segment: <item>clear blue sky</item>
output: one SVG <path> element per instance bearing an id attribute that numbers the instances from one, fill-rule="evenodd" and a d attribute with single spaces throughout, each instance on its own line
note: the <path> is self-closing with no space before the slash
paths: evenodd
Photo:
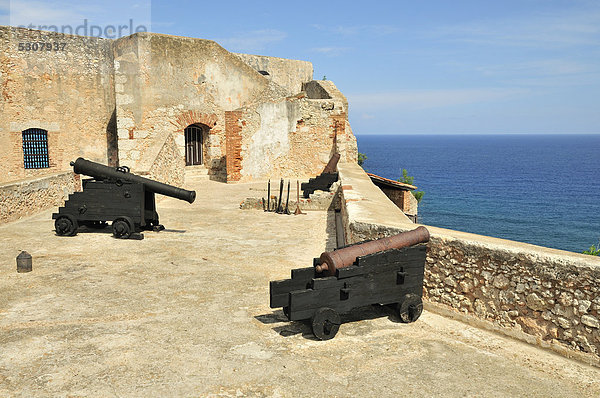
<path id="1" fill-rule="evenodd" d="M 136 23 L 147 24 L 153 32 L 212 39 L 232 51 L 308 60 L 313 62 L 316 78 L 328 77 L 346 94 L 350 102 L 350 121 L 356 134 L 523 133 L 600 133 L 600 1 L 580 0 L 426 1 L 374 1 L 357 4 L 339 1 L 270 2 L 266 1 L 181 1 L 115 0 L 79 2 L 73 0 L 46 2 L 38 1 L 0 0 L 0 23 L 14 25 L 32 23 L 78 24 L 84 19 L 102 25 L 126 23 L 133 17 Z"/>

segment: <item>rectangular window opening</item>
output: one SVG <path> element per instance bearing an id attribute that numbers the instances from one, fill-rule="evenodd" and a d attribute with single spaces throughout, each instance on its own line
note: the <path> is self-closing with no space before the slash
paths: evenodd
<path id="1" fill-rule="evenodd" d="M 49 168 L 48 140 L 47 131 L 42 129 L 30 128 L 22 132 L 23 145 L 24 163 L 25 169 L 34 169 Z"/>

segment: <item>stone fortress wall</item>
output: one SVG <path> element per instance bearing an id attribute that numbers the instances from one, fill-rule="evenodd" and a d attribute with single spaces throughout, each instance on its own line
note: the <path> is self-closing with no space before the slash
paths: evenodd
<path id="1" fill-rule="evenodd" d="M 341 154 L 340 162 L 355 162 L 357 157 L 356 141 L 348 122 L 348 102 L 344 95 L 330 81 L 310 81 L 307 85 L 319 87 L 320 91 L 307 89 L 303 86 L 304 90 L 300 94 L 286 97 L 273 101 L 249 105 L 230 113 L 228 121 L 232 127 L 227 129 L 228 154 L 227 173 L 227 181 L 243 181 L 262 180 L 275 177 L 285 177 L 306 178 L 319 174 L 332 155 L 336 152 Z"/>
<path id="2" fill-rule="evenodd" d="M 69 170 L 69 162 L 80 156 L 103 163 L 107 162 L 111 121 L 115 111 L 113 60 L 111 40 L 68 35 L 25 29 L 0 26 L 0 183 L 43 176 Z M 46 169 L 25 169 L 23 165 L 22 131 L 30 128 L 39 128 L 48 131 L 49 158 L 50 167 Z M 64 50 L 19 51 L 19 43 L 35 43 L 39 42 L 64 45 Z"/>
<path id="3" fill-rule="evenodd" d="M 0 90 L 1 94 L 0 143 L 0 185 L 10 185 L 14 181 L 37 178 L 70 170 L 69 162 L 81 156 L 104 164 L 129 166 L 133 172 L 176 185 L 182 185 L 185 166 L 185 129 L 192 124 L 202 129 L 202 162 L 212 179 L 231 182 L 266 178 L 272 176 L 309 176 L 318 174 L 336 149 L 346 154 L 342 160 L 356 161 L 356 143 L 347 120 L 347 101 L 331 82 L 314 83 L 328 86 L 327 104 L 322 98 L 312 98 L 301 90 L 312 81 L 313 68 L 310 62 L 252 55 L 231 53 L 213 41 L 149 33 L 139 33 L 114 40 L 85 37 L 9 27 L 0 27 Z M 50 168 L 25 169 L 23 163 L 22 132 L 30 128 L 47 130 Z M 20 50 L 19 43 L 58 43 L 62 50 Z"/>
<path id="4" fill-rule="evenodd" d="M 426 309 L 536 344 L 551 349 L 569 357 L 575 357 L 600 367 L 600 258 L 596 257 L 506 240 L 434 227 L 426 226 L 431 233 L 425 269 L 424 296 Z M 346 163 L 339 165 L 341 183 L 340 198 L 346 243 L 353 243 L 368 239 L 374 239 L 417 228 L 373 183 L 365 172 L 356 164 Z"/>

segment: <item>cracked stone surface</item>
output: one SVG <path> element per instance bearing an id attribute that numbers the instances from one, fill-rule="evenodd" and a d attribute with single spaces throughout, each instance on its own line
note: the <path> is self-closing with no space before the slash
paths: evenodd
<path id="1" fill-rule="evenodd" d="M 334 245 L 333 217 L 325 212 L 309 212 L 304 216 L 287 216 L 239 209 L 239 204 L 257 184 L 226 185 L 212 181 L 190 181 L 184 187 L 196 189 L 199 197 L 193 205 L 165 197 L 156 204 L 166 231 L 146 233 L 143 241 L 113 239 L 110 232 L 80 233 L 74 237 L 56 237 L 49 211 L 0 227 L 0 396 L 375 396 L 600 397 L 600 370 L 553 353 L 425 311 L 416 323 L 402 324 L 388 307 L 369 307 L 342 317 L 345 321 L 335 339 L 323 342 L 315 340 L 307 324 L 287 322 L 281 311 L 269 309 L 268 281 L 289 277 L 289 269 L 310 266 L 313 258 Z M 33 255 L 33 273 L 17 274 L 15 258 L 22 249 Z"/>

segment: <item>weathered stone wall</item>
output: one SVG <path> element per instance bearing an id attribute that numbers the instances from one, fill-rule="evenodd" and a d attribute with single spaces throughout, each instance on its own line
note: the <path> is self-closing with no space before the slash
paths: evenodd
<path id="1" fill-rule="evenodd" d="M 318 175 L 336 150 L 341 154 L 340 162 L 355 162 L 357 152 L 355 139 L 347 121 L 347 101 L 331 82 L 327 82 L 330 90 L 335 94 L 329 99 L 309 99 L 303 94 L 241 108 L 238 112 L 236 120 L 230 120 L 227 125 L 239 130 L 231 140 L 238 140 L 237 152 L 226 151 L 236 169 L 228 170 L 228 181 L 248 181 L 280 177 L 303 178 Z M 237 149 L 232 145 L 232 150 Z"/>
<path id="2" fill-rule="evenodd" d="M 184 182 L 184 171 L 185 161 L 179 154 L 179 149 L 173 137 L 169 135 L 162 148 L 156 157 L 150 169 L 147 177 L 154 180 L 171 185 L 179 187 L 182 187 Z"/>
<path id="3" fill-rule="evenodd" d="M 267 77 L 272 81 L 285 89 L 288 95 L 298 94 L 302 89 L 303 84 L 312 80 L 313 74 L 313 67 L 312 63 L 306 61 L 287 59 L 272 57 L 237 53 L 236 55 L 242 59 L 247 64 L 257 71 L 263 71 L 268 73 Z"/>
<path id="4" fill-rule="evenodd" d="M 111 41 L 97 38 L 84 37 L 10 27 L 0 27 L 0 182 L 37 177 L 70 169 L 69 162 L 80 156 L 107 164 L 107 151 L 110 135 L 115 133 L 110 121 L 115 109 L 113 65 Z M 30 128 L 40 128 L 48 131 L 48 139 L 50 167 L 43 169 L 25 169 L 23 164 L 22 131 Z M 19 50 L 19 43 L 29 46 L 30 50 Z M 52 50 L 46 50 L 46 44 L 51 46 Z M 37 51 L 31 47 L 35 42 Z M 39 43 L 44 43 L 43 51 Z"/>
<path id="5" fill-rule="evenodd" d="M 600 367 L 600 258 L 511 241 L 427 226 L 432 237 L 429 244 L 425 271 L 424 294 L 426 308 L 536 344 L 549 348 L 568 356 L 575 356 Z M 415 228 L 388 198 L 372 184 L 368 176 L 354 163 L 339 164 L 342 187 L 341 205 L 347 244 L 387 236 Z"/>
<path id="6" fill-rule="evenodd" d="M 356 142 L 347 119 L 348 101 L 330 81 L 318 81 L 310 84 L 311 89 L 326 93 L 318 98 L 307 98 L 305 93 L 297 94 L 312 77 L 312 64 L 308 62 L 230 53 L 213 41 L 140 32 L 114 41 L 13 28 L 1 28 L 3 55 L 0 64 L 3 114 L 0 123 L 0 144 L 7 148 L 0 163 L 0 181 L 37 176 L 69 168 L 69 161 L 81 156 L 104 164 L 129 166 L 134 173 L 153 173 L 165 180 L 179 181 L 182 169 L 168 171 L 166 167 L 180 167 L 185 157 L 184 129 L 193 124 L 201 125 L 205 132 L 203 145 L 204 163 L 213 178 L 231 181 L 253 180 L 275 176 L 309 177 L 319 173 L 334 152 L 341 152 L 341 161 L 356 161 Z M 51 168 L 45 170 L 24 170 L 22 165 L 21 130 L 34 127 L 48 130 Z M 65 52 L 18 51 L 19 41 L 65 43 Z M 267 77 L 257 71 L 269 71 Z"/>
<path id="7" fill-rule="evenodd" d="M 70 193 L 81 190 L 81 183 L 80 176 L 75 174 L 71 171 L 48 175 L 32 179 L 17 181 L 0 185 L 0 223 L 4 223 L 24 217 L 55 206 L 62 206 Z"/>
<path id="8" fill-rule="evenodd" d="M 302 90 L 306 92 L 308 98 L 313 99 L 331 99 L 330 95 L 321 83 L 322 81 L 313 80 L 302 85 Z"/>
<path id="9" fill-rule="evenodd" d="M 148 170 L 168 135 L 172 135 L 179 148 L 180 157 L 184 158 L 184 129 L 191 124 L 202 124 L 209 129 L 205 142 L 206 150 L 205 164 L 210 170 L 210 174 L 225 174 L 225 111 L 230 111 L 263 98 L 269 90 L 270 82 L 238 57 L 228 52 L 213 41 L 146 33 L 139 33 L 115 41 L 114 47 L 119 153 L 120 163 L 130 165 L 133 169 Z"/>
<path id="10" fill-rule="evenodd" d="M 439 236 L 435 236 L 430 243 L 426 271 L 425 298 L 433 302 L 440 303 L 455 310 L 490 321 L 502 327 L 520 330 L 550 343 L 560 344 L 600 356 L 600 266 L 591 266 L 567 251 L 561 256 L 548 256 L 534 250 L 516 250 L 508 245 L 494 249 L 482 244 Z"/>

